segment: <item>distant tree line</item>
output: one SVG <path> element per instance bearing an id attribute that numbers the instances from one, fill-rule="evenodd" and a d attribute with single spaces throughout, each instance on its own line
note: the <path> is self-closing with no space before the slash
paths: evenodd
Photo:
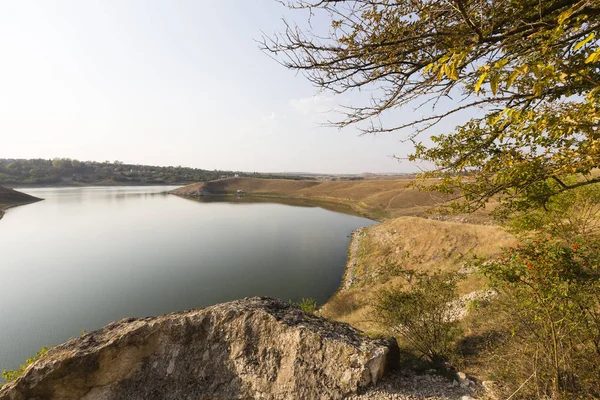
<path id="1" fill-rule="evenodd" d="M 65 158 L 56 158 L 52 159 L 0 159 L 0 184 L 14 185 L 19 184 L 67 184 L 71 183 L 90 184 L 102 183 L 107 184 L 180 184 L 212 180 L 235 176 L 244 177 L 266 178 L 305 179 L 299 176 L 286 176 L 260 173 L 254 172 L 250 173 L 220 170 L 208 170 L 178 166 L 171 166 L 165 167 L 134 164 L 127 164 L 120 161 L 109 162 L 83 161 Z"/>

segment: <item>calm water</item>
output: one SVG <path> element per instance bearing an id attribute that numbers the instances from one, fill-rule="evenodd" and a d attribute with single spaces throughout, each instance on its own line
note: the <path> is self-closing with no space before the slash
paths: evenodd
<path id="1" fill-rule="evenodd" d="M 50 188 L 21 190 L 46 201 L 9 210 L 0 222 L 0 369 L 13 369 L 43 346 L 61 343 L 70 337 L 79 335 L 82 329 L 94 330 L 114 320 L 132 316 L 141 317 L 200 307 L 247 296 L 261 295 L 289 299 L 312 297 L 322 304 L 337 289 L 344 269 L 350 232 L 356 228 L 374 224 L 371 220 L 313 207 L 302 207 L 268 203 L 197 202 L 162 193 L 170 187 Z"/>

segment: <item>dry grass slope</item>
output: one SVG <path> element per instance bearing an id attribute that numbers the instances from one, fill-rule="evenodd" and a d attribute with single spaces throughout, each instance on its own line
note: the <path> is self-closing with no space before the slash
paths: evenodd
<path id="1" fill-rule="evenodd" d="M 489 256 L 499 253 L 500 247 L 512 245 L 515 239 L 497 226 L 440 221 L 413 217 L 399 217 L 365 229 L 355 239 L 358 247 L 355 256 L 349 258 L 344 281 L 349 283 L 349 289 L 339 291 L 323 308 L 324 316 L 348 323 L 360 329 L 373 333 L 377 332 L 372 316 L 371 304 L 377 294 L 382 288 L 402 284 L 404 280 L 399 276 L 399 268 L 424 272 L 432 272 L 438 270 L 464 272 L 466 278 L 459 287 L 462 295 L 482 288 L 484 281 L 480 276 L 470 274 L 463 268 L 466 262 L 475 255 L 482 256 Z"/>

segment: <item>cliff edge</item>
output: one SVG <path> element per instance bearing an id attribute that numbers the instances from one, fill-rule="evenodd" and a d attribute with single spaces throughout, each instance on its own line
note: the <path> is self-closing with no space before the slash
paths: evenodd
<path id="1" fill-rule="evenodd" d="M 21 377 L 0 389 L 0 400 L 49 399 L 219 399 L 339 399 L 377 381 L 397 360 L 397 347 L 394 341 L 369 339 L 346 324 L 331 321 L 308 314 L 280 300 L 256 297 L 221 304 L 199 310 L 193 310 L 156 317 L 136 319 L 132 318 L 112 323 L 99 330 L 74 339 L 52 349 L 28 368 Z"/>

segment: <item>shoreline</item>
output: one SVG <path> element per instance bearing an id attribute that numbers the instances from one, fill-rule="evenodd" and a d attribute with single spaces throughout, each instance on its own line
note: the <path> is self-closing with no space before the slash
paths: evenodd
<path id="1" fill-rule="evenodd" d="M 357 255 L 359 249 L 362 241 L 363 234 L 368 227 L 361 227 L 354 230 L 351 235 L 348 250 L 348 255 L 342 280 L 336 293 L 346 291 L 351 288 L 356 279 L 356 272 L 358 268 Z"/>

